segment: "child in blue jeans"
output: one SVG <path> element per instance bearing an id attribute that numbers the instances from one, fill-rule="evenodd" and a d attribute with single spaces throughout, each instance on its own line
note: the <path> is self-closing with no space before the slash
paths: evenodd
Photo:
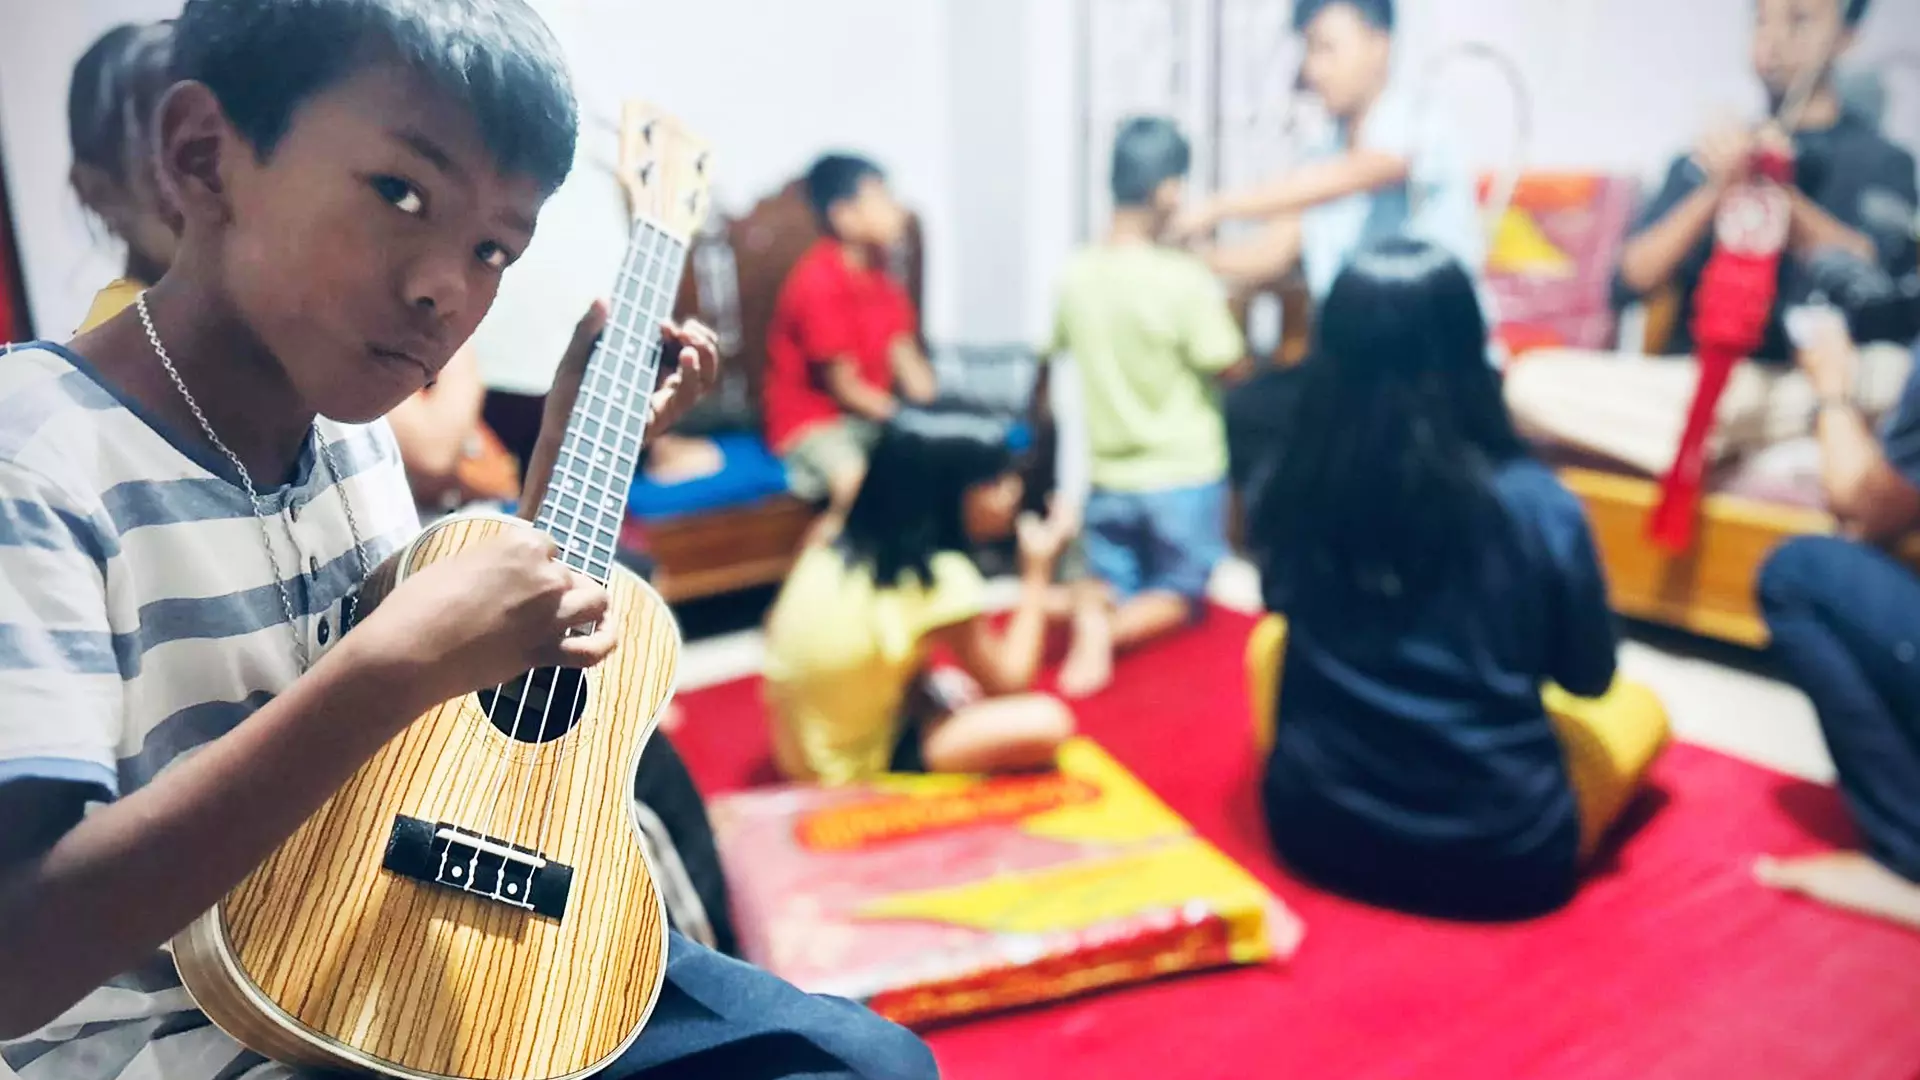
<path id="1" fill-rule="evenodd" d="M 1106 238 L 1074 256 L 1061 283 L 1050 355 L 1071 355 L 1091 457 L 1091 489 L 1084 508 L 1082 545 L 1088 568 L 1112 593 L 1111 648 L 1126 648 L 1181 626 L 1196 614 L 1213 567 L 1224 555 L 1226 443 L 1215 380 L 1244 356 L 1244 342 L 1219 285 L 1199 257 L 1161 245 L 1161 236 L 1181 201 L 1191 148 L 1171 120 L 1139 117 L 1124 124 L 1116 137 L 1111 175 L 1115 211 Z M 1070 693 L 1111 666 L 1111 655 L 1077 647 L 1062 672 L 1061 685 Z"/>

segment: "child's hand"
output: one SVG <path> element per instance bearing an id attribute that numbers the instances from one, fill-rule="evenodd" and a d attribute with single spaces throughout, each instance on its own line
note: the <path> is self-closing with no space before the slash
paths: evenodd
<path id="1" fill-rule="evenodd" d="M 679 324 L 662 322 L 662 332 L 667 341 L 681 346 L 676 367 L 654 392 L 650 401 L 652 418 L 647 429 L 650 437 L 668 430 L 711 390 L 717 381 L 720 365 L 717 334 L 696 320 L 688 320 Z"/>
<path id="2" fill-rule="evenodd" d="M 605 302 L 595 301 L 578 323 L 560 363 L 545 402 L 539 435 L 528 461 L 519 506 L 521 517 L 532 521 L 540 508 L 586 369 L 609 316 Z M 648 438 L 668 429 L 713 387 L 719 372 L 717 335 L 694 320 L 680 324 L 662 323 L 663 337 L 681 345 L 677 366 L 650 396 L 652 418 L 647 429 Z"/>
<path id="3" fill-rule="evenodd" d="M 1016 520 L 1016 535 L 1022 571 L 1027 576 L 1050 577 L 1055 563 L 1074 531 L 1064 516 L 1052 508 L 1045 520 L 1032 513 L 1024 513 Z"/>
<path id="4" fill-rule="evenodd" d="M 603 587 L 554 559 L 556 545 L 547 535 L 529 528 L 513 528 L 445 561 L 433 564 L 406 579 L 348 639 L 383 656 L 409 658 L 427 705 L 506 682 L 539 667 L 591 667 L 605 658 L 615 646 L 614 627 L 599 624 L 590 635 L 568 636 L 569 628 L 600 622 L 608 611 L 609 595 Z"/>

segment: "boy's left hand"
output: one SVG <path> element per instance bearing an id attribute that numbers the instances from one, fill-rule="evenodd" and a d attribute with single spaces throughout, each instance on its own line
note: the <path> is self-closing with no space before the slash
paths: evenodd
<path id="1" fill-rule="evenodd" d="M 543 497 L 587 367 L 609 315 L 605 302 L 596 300 L 578 323 L 546 399 L 539 437 L 527 466 L 520 506 L 521 516 L 532 519 Z M 716 384 L 720 364 L 716 334 L 696 321 L 691 320 L 678 324 L 663 322 L 661 328 L 667 343 L 680 345 L 677 363 L 649 397 L 650 419 L 646 431 L 647 439 L 664 431 L 680 419 Z"/>
<path id="2" fill-rule="evenodd" d="M 665 340 L 680 346 L 676 365 L 654 392 L 650 401 L 651 420 L 648 427 L 648 437 L 669 429 L 715 386 L 718 378 L 720 365 L 717 334 L 696 320 L 689 319 L 678 324 L 664 320 L 661 326 Z"/>

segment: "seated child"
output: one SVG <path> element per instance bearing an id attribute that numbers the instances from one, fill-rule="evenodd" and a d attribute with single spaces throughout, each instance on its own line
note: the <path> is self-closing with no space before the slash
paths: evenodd
<path id="1" fill-rule="evenodd" d="M 1212 570 L 1225 553 L 1227 452 L 1215 378 L 1243 359 L 1244 341 L 1220 287 L 1199 258 L 1157 242 L 1179 203 L 1190 161 L 1189 145 L 1170 119 L 1140 118 L 1127 122 L 1116 136 L 1112 168 L 1113 218 L 1105 239 L 1073 256 L 1060 283 L 1053 337 L 1045 353 L 1071 355 L 1090 458 L 1082 544 L 1088 566 L 1118 605 L 1112 616 L 1111 648 L 1127 648 L 1178 627 L 1198 613 Z M 1075 662 L 1106 666 L 1112 659 L 1083 649 L 1062 672 L 1063 686 L 1080 680 Z"/>
<path id="2" fill-rule="evenodd" d="M 1646 690 L 1614 683 L 1617 639 L 1582 507 L 1546 467 L 1529 458 L 1503 406 L 1497 372 L 1484 362 L 1485 329 L 1469 275 L 1449 254 L 1424 242 L 1396 238 L 1368 248 L 1338 277 L 1324 307 L 1317 351 L 1303 364 L 1300 407 L 1249 514 L 1250 541 L 1260 560 L 1269 618 L 1250 641 L 1248 663 L 1258 728 L 1272 747 L 1263 787 L 1274 844 L 1295 870 L 1369 902 L 1455 918 L 1511 918 L 1547 911 L 1571 897 L 1583 862 L 1625 805 L 1667 737 L 1665 713 Z"/>
<path id="3" fill-rule="evenodd" d="M 160 99 L 151 157 L 178 222 L 176 257 L 133 305 L 70 342 L 12 346 L 0 364 L 0 642 L 0 932 L 0 1075 L 85 1080 L 291 1076 L 218 1031 L 183 990 L 166 942 L 254 871 L 391 738 L 431 707 L 541 665 L 593 666 L 618 643 L 604 620 L 606 589 L 555 564 L 551 542 L 524 529 L 411 575 L 370 612 L 355 599 L 369 572 L 418 533 L 416 514 L 384 414 L 432 378 L 468 338 L 573 158 L 577 106 L 557 44 L 522 0 L 301 0 L 188 0 L 173 28 L 172 88 Z M 937 1069 L 920 1041 L 847 1002 L 808 995 L 669 932 L 664 987 L 645 1031 L 598 1080 L 717 1071 L 729 1076 L 925 1077 Z M 673 329 L 681 371 L 649 402 L 664 424 L 683 412 L 718 360 L 712 339 Z M 567 415 L 596 325 L 589 319 L 557 376 L 547 420 Z M 549 421 L 534 451 L 523 509 L 536 507 L 563 437 Z"/>
<path id="4" fill-rule="evenodd" d="M 932 369 L 917 342 L 917 318 L 905 289 L 886 271 L 886 253 L 903 239 L 908 218 L 876 164 L 859 157 L 832 153 L 813 163 L 805 179 L 806 193 L 824 236 L 795 264 L 781 288 L 769 328 L 764 393 L 767 443 L 786 464 L 793 491 L 804 500 L 827 503 L 828 513 L 816 535 L 828 534 L 851 506 L 880 427 L 905 401 L 926 405 L 937 391 Z"/>
<path id="5" fill-rule="evenodd" d="M 1058 520 L 1021 516 L 1017 524 L 1022 586 L 1019 602 L 1004 631 L 994 630 L 985 611 L 984 582 L 966 552 L 1013 532 L 1024 486 L 1015 470 L 1014 425 L 970 412 L 903 409 L 883 424 L 862 484 L 836 539 L 805 549 L 768 616 L 765 680 L 778 766 L 789 777 L 839 785 L 888 771 L 987 772 L 1044 767 L 1074 726 L 1066 707 L 1051 697 L 1027 693 L 1042 658 L 1053 565 L 1067 534 Z M 932 679 L 928 664 L 935 647 L 945 648 L 986 693 L 983 700 L 952 678 Z"/>
<path id="6" fill-rule="evenodd" d="M 1227 279 L 1255 285 L 1278 277 L 1299 261 L 1315 304 L 1323 302 L 1338 272 L 1369 242 L 1403 234 L 1441 245 L 1473 273 L 1479 272 L 1486 244 L 1470 169 L 1428 108 L 1393 70 L 1394 0 L 1297 0 L 1292 23 L 1306 44 L 1299 81 L 1322 105 L 1333 124 L 1324 141 L 1308 148 L 1307 160 L 1287 174 L 1242 191 L 1220 193 L 1182 214 L 1173 229 L 1180 238 L 1198 237 L 1226 220 L 1253 219 L 1268 223 L 1258 240 L 1209 252 L 1209 262 Z"/>

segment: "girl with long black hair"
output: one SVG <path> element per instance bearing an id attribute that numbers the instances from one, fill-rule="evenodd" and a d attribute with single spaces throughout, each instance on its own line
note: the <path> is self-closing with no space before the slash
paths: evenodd
<path id="1" fill-rule="evenodd" d="M 1470 277 L 1449 255 L 1425 242 L 1394 238 L 1368 247 L 1339 275 L 1320 313 L 1315 351 L 1303 369 L 1297 408 L 1255 480 L 1249 526 L 1272 616 L 1255 632 L 1248 659 L 1258 725 L 1273 745 L 1263 787 L 1274 843 L 1296 869 L 1337 889 L 1389 906 L 1460 917 L 1519 917 L 1556 907 L 1573 893 L 1581 861 L 1620 812 L 1667 736 L 1664 712 L 1646 690 L 1614 683 L 1616 638 L 1600 568 L 1581 506 L 1546 467 L 1530 458 L 1503 405 L 1499 373 L 1486 363 L 1486 330 Z"/>

